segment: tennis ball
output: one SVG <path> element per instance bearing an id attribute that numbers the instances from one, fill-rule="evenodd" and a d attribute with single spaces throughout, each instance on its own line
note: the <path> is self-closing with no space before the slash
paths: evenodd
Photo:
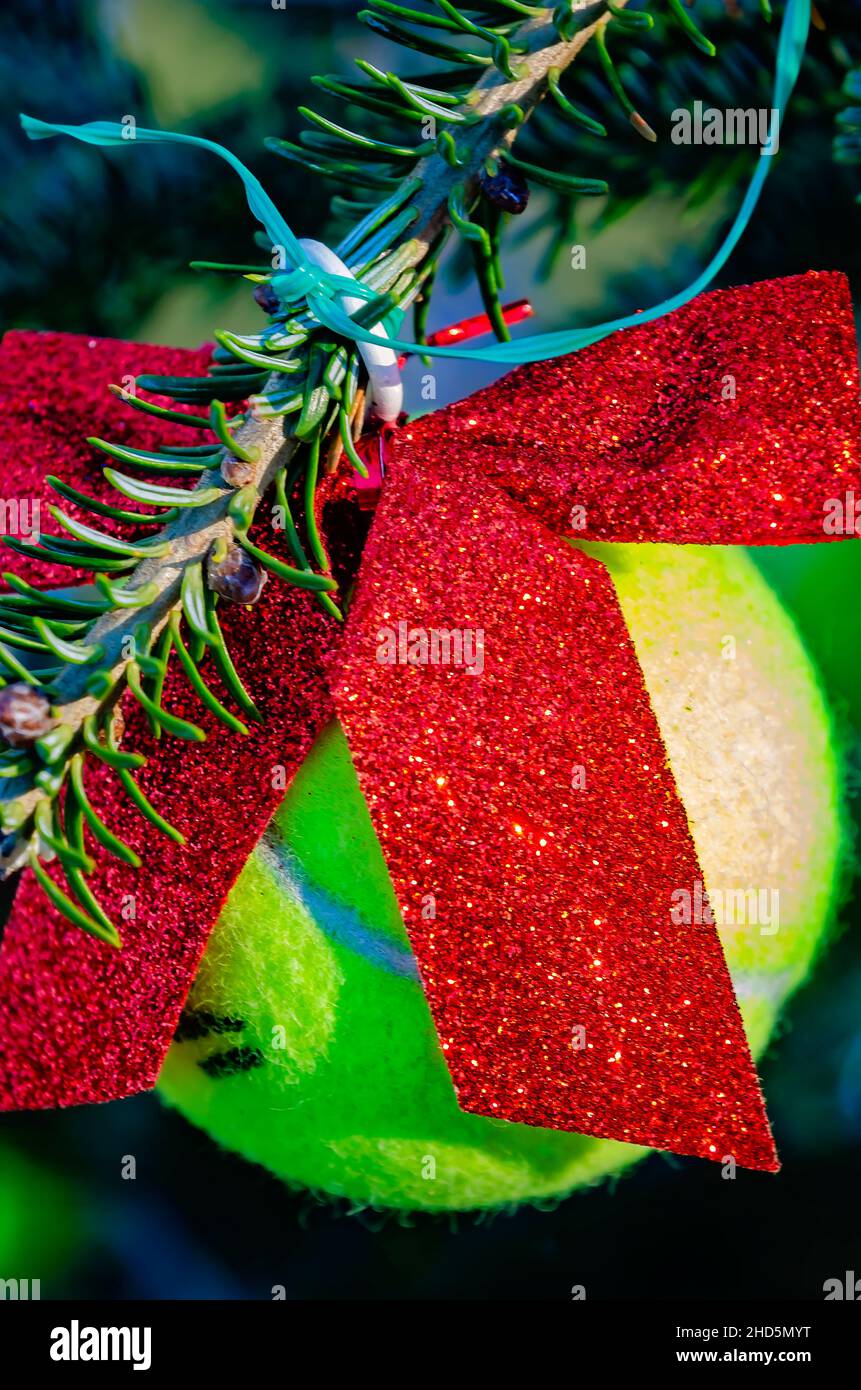
<path id="1" fill-rule="evenodd" d="M 769 547 L 756 551 L 757 563 L 778 595 L 791 605 L 795 621 L 827 685 L 830 697 L 837 707 L 845 710 L 848 721 L 857 734 L 861 727 L 861 604 L 847 602 L 847 595 L 861 591 L 861 538 L 833 544 Z"/>
<path id="2" fill-rule="evenodd" d="M 647 1151 L 634 1146 L 485 1118 L 459 1111 L 379 846 L 338 724 L 321 736 L 239 879 L 213 932 L 176 1042 L 159 1077 L 162 1096 L 215 1139 L 295 1185 L 377 1207 L 442 1210 L 481 1208 L 555 1198 L 627 1168 Z M 694 834 L 707 888 L 778 890 L 780 923 L 723 928 L 722 939 L 754 1053 L 761 1054 L 784 1003 L 805 976 L 833 917 L 843 834 L 840 782 L 832 726 L 813 670 L 790 620 L 746 553 L 735 549 L 597 544 L 585 546 L 611 569 Z"/>

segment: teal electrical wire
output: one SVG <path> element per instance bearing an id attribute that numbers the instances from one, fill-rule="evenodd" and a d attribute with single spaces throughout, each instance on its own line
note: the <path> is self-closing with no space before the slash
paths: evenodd
<path id="1" fill-rule="evenodd" d="M 702 292 L 726 263 L 751 220 L 770 167 L 771 156 L 761 153 L 737 215 L 718 250 L 700 274 L 685 289 L 646 309 L 589 327 L 547 332 L 484 347 L 441 347 L 381 336 L 355 323 L 341 307 L 338 298 L 346 293 L 369 301 L 377 295 L 360 281 L 330 273 L 308 261 L 301 244 L 258 180 L 228 149 L 201 137 L 136 128 L 132 131 L 116 122 L 94 122 L 76 126 L 47 123 L 22 114 L 21 125 L 32 140 L 63 134 L 98 146 L 126 146 L 138 143 L 178 142 L 210 150 L 231 165 L 243 182 L 249 207 L 275 247 L 282 247 L 294 268 L 271 277 L 274 290 L 285 303 L 305 297 L 310 311 L 321 325 L 355 342 L 374 343 L 402 352 L 513 365 L 544 360 L 578 351 L 620 330 L 664 317 Z M 773 94 L 778 133 L 801 67 L 810 24 L 811 0 L 787 0 L 778 43 Z"/>

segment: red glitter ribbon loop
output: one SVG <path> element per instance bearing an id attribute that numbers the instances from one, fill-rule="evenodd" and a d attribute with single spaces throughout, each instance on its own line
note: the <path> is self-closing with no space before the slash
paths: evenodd
<path id="1" fill-rule="evenodd" d="M 774 1149 L 728 974 L 713 926 L 674 926 L 666 905 L 672 887 L 702 876 L 633 647 L 605 567 L 560 541 L 559 534 L 612 540 L 738 543 L 822 541 L 827 500 L 861 489 L 857 368 L 850 300 L 843 276 L 813 274 L 703 297 L 669 317 L 608 339 L 573 357 L 522 369 L 465 402 L 424 418 L 404 431 L 373 523 L 345 636 L 340 644 L 304 596 L 267 589 L 267 610 L 235 619 L 249 687 L 271 716 L 265 730 L 241 744 L 215 726 L 205 746 L 158 744 L 147 772 L 151 789 L 171 778 L 171 814 L 191 836 L 189 849 L 151 849 L 120 801 L 110 809 L 122 832 L 144 855 L 144 869 L 130 881 L 146 903 L 144 918 L 126 924 L 120 956 L 61 923 L 25 879 L 0 950 L 0 1106 L 21 1108 L 117 1097 L 152 1086 L 217 911 L 280 796 L 253 770 L 260 757 L 295 767 L 330 708 L 324 664 L 390 870 L 461 1106 L 480 1113 L 774 1168 Z M 4 393 L 7 421 L 30 420 L 30 462 L 41 469 L 57 448 L 47 401 L 12 361 Z M 229 757 L 231 787 L 243 787 L 242 817 L 229 835 L 213 806 Z M 442 633 L 470 644 L 471 661 L 433 661 Z M 128 888 L 123 867 L 99 863 L 96 873 L 112 897 Z M 94 468 L 84 450 L 72 463 L 92 493 Z M 586 795 L 570 791 L 574 765 L 586 768 Z M 85 351 L 57 338 L 57 362 Z M 128 346 L 110 345 L 115 380 Z M 580 1026 L 591 1046 L 572 1050 L 572 1030 Z M 90 432 L 90 399 L 81 402 L 81 433 Z M 174 672 L 173 698 L 182 713 L 183 682 Z M 432 921 L 420 912 L 428 892 L 436 903 Z"/>

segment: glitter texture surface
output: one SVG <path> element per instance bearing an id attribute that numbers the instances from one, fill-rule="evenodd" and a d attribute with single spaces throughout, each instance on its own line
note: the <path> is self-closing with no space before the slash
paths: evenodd
<path id="1" fill-rule="evenodd" d="M 606 568 L 547 533 L 481 478 L 454 485 L 444 468 L 412 451 L 394 464 L 366 552 L 335 700 L 399 900 L 461 1108 L 501 1118 L 635 1142 L 718 1159 L 732 1153 L 741 1165 L 774 1169 L 775 1155 L 732 987 L 714 927 L 674 925 L 671 893 L 703 877 L 635 655 Z M 483 632 L 484 667 L 384 662 L 380 637 L 403 623 L 416 632 Z"/>
<path id="2" fill-rule="evenodd" d="M 323 674 L 323 656 L 337 636 L 333 624 L 296 589 L 270 583 L 258 608 L 249 611 L 223 604 L 219 616 L 246 683 L 265 720 L 244 739 L 230 732 L 200 705 L 174 661 L 165 690 L 165 707 L 203 726 L 208 736 L 204 745 L 171 739 L 154 742 L 139 708 L 126 697 L 127 743 L 151 758 L 136 780 L 151 800 L 189 839 L 184 850 L 160 834 L 134 810 L 117 781 L 99 767 L 88 771 L 87 784 L 96 808 L 144 860 L 137 872 L 99 850 L 91 888 L 116 917 L 125 944 L 120 952 L 92 940 L 53 911 L 30 874 L 25 872 L 0 948 L 0 1109 L 38 1108 L 119 1098 L 153 1086 L 211 929 L 225 898 L 317 732 L 331 715 L 331 701 Z M 37 494 L 43 471 L 52 471 L 95 495 L 108 496 L 96 458 L 81 438 L 97 432 L 148 447 L 178 437 L 177 427 L 160 425 L 112 400 L 105 385 L 135 371 L 199 373 L 210 355 L 181 352 L 71 336 L 8 334 L 0 351 L 0 379 L 20 383 L 16 393 L 6 386 L 4 447 L 24 435 L 27 451 L 3 456 L 1 479 L 14 478 L 18 495 Z M 51 374 L 64 383 L 65 413 L 61 420 L 44 395 Z M 120 915 L 125 895 L 134 895 L 135 918 Z M 216 691 L 220 684 L 206 662 L 203 671 Z M 44 585 L 45 567 L 34 566 L 33 572 Z M 68 584 L 69 569 L 50 576 Z M 15 572 L 29 572 L 10 555 Z"/>
<path id="3" fill-rule="evenodd" d="M 448 476 L 472 475 L 477 469 L 556 531 L 579 538 L 625 542 L 782 544 L 840 539 L 823 531 L 826 502 L 861 488 L 858 358 L 848 281 L 841 273 L 812 273 L 704 295 L 664 319 L 617 334 L 572 356 L 520 369 L 457 405 L 418 420 L 410 429 L 416 445 L 446 459 Z"/>
<path id="4" fill-rule="evenodd" d="M 823 540 L 826 501 L 859 486 L 858 374 L 851 305 L 844 276 L 813 274 L 705 296 L 669 318 L 613 338 L 574 357 L 529 368 L 406 429 L 367 545 L 335 698 L 417 956 L 459 1102 L 464 1109 L 530 1124 L 573 1130 L 766 1169 L 778 1166 L 759 1088 L 715 928 L 672 921 L 672 894 L 703 878 L 639 668 L 608 574 L 597 561 L 568 549 L 523 510 L 563 533 L 623 541 L 764 542 Z M 435 634 L 480 634 L 483 639 L 483 671 L 426 659 Z"/>
<path id="5" fill-rule="evenodd" d="M 126 947 L 117 954 L 61 921 L 26 874 L 0 948 L 0 1108 L 25 1108 L 115 1098 L 152 1086 L 219 907 L 331 707 L 328 673 L 417 956 L 461 1106 L 482 1113 L 773 1169 L 776 1157 L 727 972 L 714 928 L 673 923 L 670 894 L 701 879 L 686 820 L 610 578 L 599 562 L 567 547 L 555 533 L 603 539 L 781 543 L 830 539 L 821 526 L 826 500 L 861 488 L 858 453 L 858 383 L 851 309 L 843 276 L 815 274 L 706 296 L 669 318 L 617 336 L 571 358 L 522 369 L 467 401 L 422 419 L 403 431 L 371 530 L 345 641 L 304 594 L 270 583 L 256 610 L 224 612 L 242 674 L 268 722 L 243 741 L 203 714 L 176 668 L 169 675 L 167 706 L 207 727 L 208 743 L 151 742 L 135 707 L 125 706 L 134 745 L 152 757 L 139 782 L 190 840 L 184 851 L 161 838 L 128 805 L 107 773 L 90 774 L 94 800 L 145 860 L 138 874 L 101 854 L 92 887 L 111 907 L 133 892 L 137 916 L 121 922 Z M 112 402 L 103 386 L 138 371 L 200 372 L 205 356 L 53 334 L 9 334 L 0 353 L 0 388 L 6 416 L 0 471 L 21 496 L 40 495 L 45 470 L 105 497 L 98 462 L 81 438 L 94 433 L 152 448 L 176 432 Z M 401 663 L 400 623 L 434 643 L 443 630 L 467 639 L 474 666 Z M 357 539 L 363 523 L 329 504 L 321 509 L 329 540 L 340 526 Z M 20 560 L 13 568 L 40 583 L 70 580 Z M 50 378 L 64 382 L 64 415 L 47 403 Z M 394 663 L 379 660 L 381 630 L 394 633 Z"/>
<path id="6" fill-rule="evenodd" d="M 4 336 L 0 345 L 0 406 L 6 426 L 0 433 L 0 471 L 5 499 L 39 499 L 43 532 L 66 535 L 45 510 L 50 503 L 61 506 L 71 517 L 110 533 L 153 535 L 154 527 L 141 527 L 137 533 L 106 517 L 95 519 L 80 507 L 59 497 L 44 481 L 51 473 L 101 501 L 129 507 L 103 478 L 103 465 L 115 462 L 86 443 L 89 436 L 151 451 L 167 443 L 198 444 L 212 438 L 206 431 L 191 432 L 122 404 L 106 389 L 110 383 L 127 389 L 135 375 L 147 372 L 160 375 L 205 375 L 212 348 L 190 351 L 60 333 L 13 331 Z M 52 565 L 2 549 L 0 566 L 38 586 L 65 585 L 90 576 L 65 566 Z M 168 398 L 149 394 L 146 398 L 161 406 L 175 408 Z"/>

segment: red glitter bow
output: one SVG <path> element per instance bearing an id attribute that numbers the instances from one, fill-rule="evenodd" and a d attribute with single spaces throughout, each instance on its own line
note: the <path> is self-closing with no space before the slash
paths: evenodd
<path id="1" fill-rule="evenodd" d="M 152 844 L 106 783 L 101 799 L 145 864 L 136 875 L 112 859 L 97 865 L 95 891 L 109 902 L 134 891 L 137 916 L 123 925 L 124 951 L 103 947 L 56 917 L 25 875 L 0 951 L 0 1106 L 27 1108 L 116 1098 L 152 1087 L 219 907 L 280 798 L 268 773 L 275 762 L 294 770 L 336 707 L 386 857 L 460 1104 L 483 1114 L 774 1169 L 775 1152 L 722 951 L 712 925 L 677 926 L 668 912 L 672 889 L 703 878 L 634 649 L 604 565 L 558 539 L 569 530 L 586 539 L 747 544 L 822 541 L 825 501 L 861 489 L 857 365 L 850 299 L 843 276 L 812 274 L 702 297 L 666 319 L 615 336 L 573 357 L 519 370 L 488 390 L 408 427 L 395 454 L 361 562 L 357 590 L 343 636 L 297 591 L 270 584 L 258 610 L 231 612 L 228 630 L 265 723 L 242 742 L 193 708 L 210 735 L 205 745 L 152 744 L 135 708 L 128 711 L 136 746 L 151 756 L 140 782 L 156 803 L 169 783 L 171 815 L 190 845 Z M 200 370 L 195 355 L 54 335 L 9 335 L 0 362 L 5 429 L 0 470 L 20 495 L 37 496 L 47 468 L 106 496 L 98 468 L 77 434 L 119 431 L 101 388 L 131 371 Z M 44 386 L 50 377 L 70 381 L 65 418 L 58 419 Z M 165 439 L 163 425 L 135 418 L 135 441 L 150 449 Z M 165 702 L 181 714 L 190 702 L 182 675 L 171 672 Z M 472 659 L 433 660 L 445 636 Z M 585 768 L 585 787 L 572 790 L 573 767 Z M 436 908 L 432 921 L 420 909 L 430 893 Z M 578 1026 L 591 1045 L 571 1048 Z"/>

